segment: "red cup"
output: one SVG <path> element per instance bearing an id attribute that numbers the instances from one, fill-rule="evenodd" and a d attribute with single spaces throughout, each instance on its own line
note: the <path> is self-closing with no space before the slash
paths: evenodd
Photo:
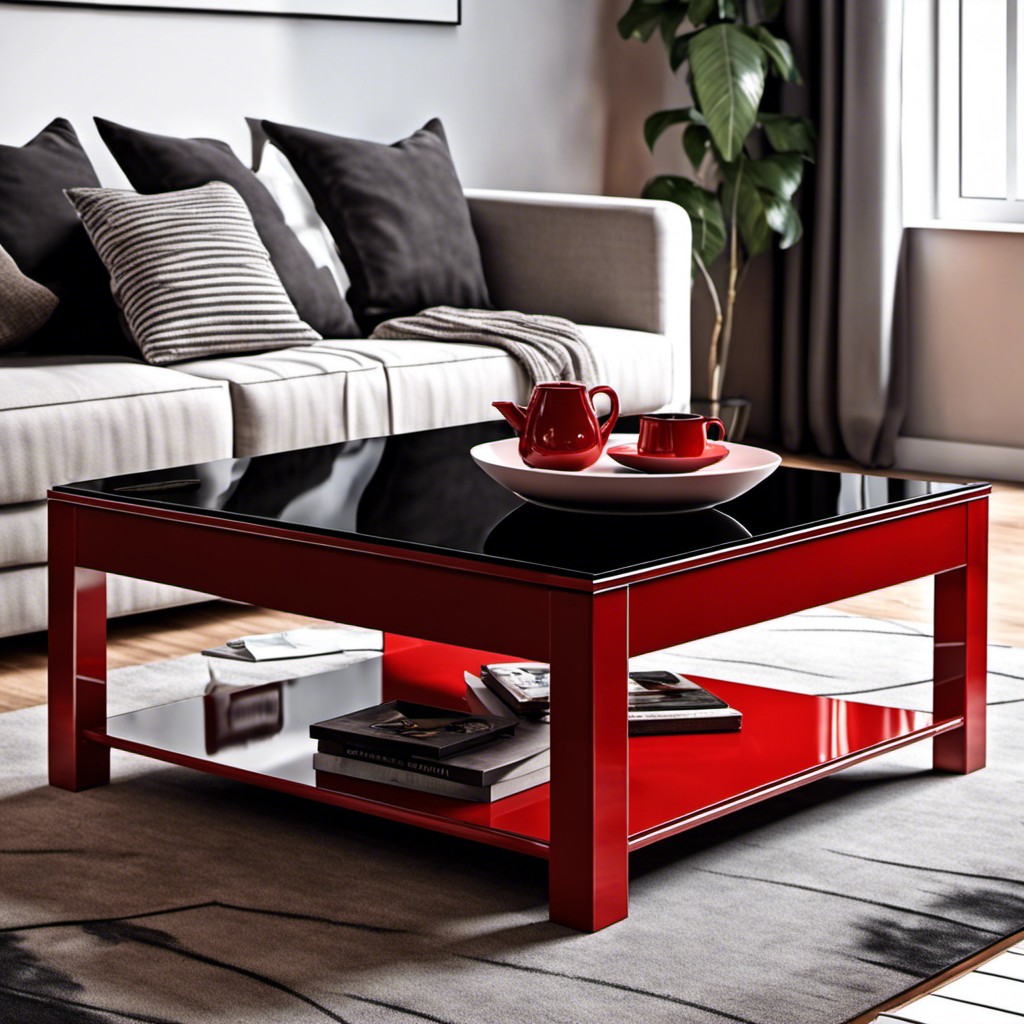
<path id="1" fill-rule="evenodd" d="M 642 455 L 688 458 L 700 457 L 704 452 L 708 441 L 708 426 L 717 426 L 718 436 L 715 440 L 721 441 L 725 440 L 725 427 L 720 419 L 693 413 L 659 413 L 642 415 L 640 419 L 640 427 L 637 444 L 637 452 Z"/>

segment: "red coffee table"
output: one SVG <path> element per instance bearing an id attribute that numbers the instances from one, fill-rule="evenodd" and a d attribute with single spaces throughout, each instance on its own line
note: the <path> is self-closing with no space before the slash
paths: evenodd
<path id="1" fill-rule="evenodd" d="M 721 510 L 666 516 L 587 516 L 525 506 L 485 477 L 468 458 L 472 444 L 508 433 L 492 424 L 357 442 L 58 487 L 50 493 L 50 781 L 73 791 L 107 783 L 111 747 L 548 859 L 551 919 L 579 930 L 598 930 L 627 916 L 628 852 L 917 740 L 932 739 L 935 769 L 963 774 L 983 767 L 985 755 L 987 485 L 900 481 L 785 468 Z M 387 630 L 384 695 L 413 694 L 457 707 L 464 694 L 461 669 L 477 670 L 487 651 L 552 663 L 551 783 L 491 804 L 472 804 L 356 780 L 335 790 L 316 786 L 312 739 L 298 761 L 282 756 L 280 735 L 210 753 L 195 700 L 106 719 L 106 573 L 138 577 L 313 616 Z M 736 682 L 704 681 L 745 715 L 740 734 L 627 737 L 625 681 L 627 658 L 931 574 L 935 579 L 934 708 L 931 714 L 810 696 Z M 322 687 L 322 707 L 347 710 L 344 673 L 331 682 L 314 676 L 301 685 Z M 253 769 L 253 748 L 266 752 L 260 770 Z"/>

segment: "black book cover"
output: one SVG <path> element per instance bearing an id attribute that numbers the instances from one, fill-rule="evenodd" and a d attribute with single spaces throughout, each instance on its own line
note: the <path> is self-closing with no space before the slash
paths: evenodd
<path id="1" fill-rule="evenodd" d="M 310 725 L 310 736 L 315 739 L 354 744 L 363 748 L 432 760 L 441 760 L 515 732 L 517 721 L 510 717 L 468 714 L 404 701 L 392 701 Z"/>
<path id="2" fill-rule="evenodd" d="M 398 770 L 413 772 L 468 785 L 485 786 L 548 766 L 550 762 L 550 727 L 546 722 L 522 721 L 514 734 L 443 760 L 421 758 L 414 755 L 371 748 L 360 742 L 319 739 L 318 752 L 340 757 L 367 762 Z"/>

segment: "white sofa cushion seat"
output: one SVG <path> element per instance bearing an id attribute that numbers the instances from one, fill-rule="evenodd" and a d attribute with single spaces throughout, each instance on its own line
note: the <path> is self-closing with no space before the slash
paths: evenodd
<path id="1" fill-rule="evenodd" d="M 229 385 L 234 419 L 234 455 L 240 457 L 389 434 L 387 381 L 381 363 L 340 341 L 323 341 L 299 348 L 252 355 L 195 361 L 177 364 L 177 369 L 200 378 Z"/>
<path id="2" fill-rule="evenodd" d="M 11 567 L 41 563 L 46 561 L 47 543 L 47 524 L 46 501 L 41 501 L 0 507 L 0 570 Z"/>
<path id="3" fill-rule="evenodd" d="M 223 384 L 116 357 L 19 356 L 0 357 L 0 450 L 3 454 L 3 471 L 0 475 L 0 506 L 42 500 L 51 486 L 86 479 L 224 458 L 231 454 L 231 400 Z"/>
<path id="4" fill-rule="evenodd" d="M 225 381 L 230 385 L 234 415 L 235 455 L 239 457 L 347 440 L 491 420 L 499 416 L 490 403 L 499 398 L 525 402 L 531 389 L 524 369 L 502 350 L 483 345 L 410 340 L 365 339 L 326 341 L 299 349 L 178 364 L 179 370 L 205 378 Z M 583 328 L 596 353 L 603 379 L 618 390 L 623 416 L 661 408 L 672 399 L 673 360 L 680 357 L 680 349 L 663 336 L 640 331 L 588 326 Z"/>
<path id="5" fill-rule="evenodd" d="M 390 433 L 398 433 L 491 420 L 499 417 L 491 402 L 499 399 L 527 401 L 532 387 L 523 368 L 505 352 L 493 347 L 474 344 L 408 340 L 370 339 L 335 343 L 380 361 L 387 376 L 390 401 Z M 583 332 L 593 348 L 601 374 L 601 383 L 609 383 L 619 394 L 621 415 L 631 415 L 660 408 L 672 399 L 673 361 L 679 350 L 665 336 L 639 331 L 582 325 Z"/>

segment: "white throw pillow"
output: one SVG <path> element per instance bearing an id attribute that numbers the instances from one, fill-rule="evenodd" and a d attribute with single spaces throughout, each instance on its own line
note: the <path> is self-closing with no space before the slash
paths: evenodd
<path id="1" fill-rule="evenodd" d="M 326 267 L 333 275 L 343 296 L 349 284 L 349 279 L 337 251 L 333 238 L 316 210 L 312 199 L 285 156 L 272 144 L 268 142 L 262 148 L 257 176 L 271 194 L 282 211 L 286 222 L 309 254 L 318 268 Z"/>

